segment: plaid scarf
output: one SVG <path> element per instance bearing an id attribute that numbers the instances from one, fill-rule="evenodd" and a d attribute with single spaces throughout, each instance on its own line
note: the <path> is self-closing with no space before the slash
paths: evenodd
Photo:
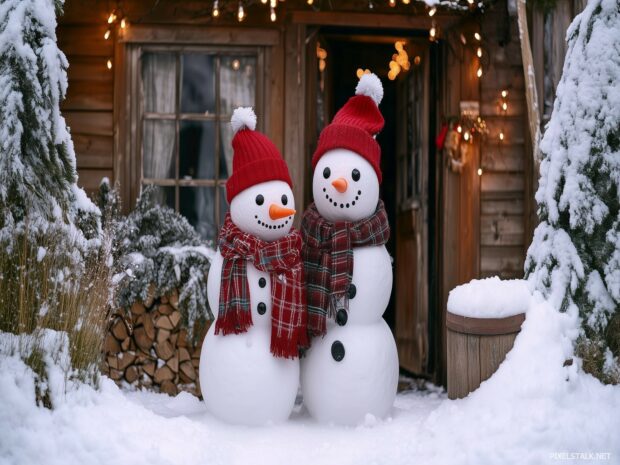
<path id="1" fill-rule="evenodd" d="M 215 334 L 244 333 L 252 323 L 249 288 L 247 278 L 247 261 L 251 262 L 258 270 L 270 273 L 271 281 L 272 314 L 271 351 L 276 357 L 293 358 L 298 357 L 299 349 L 308 347 L 307 330 L 306 298 L 303 275 L 303 268 L 300 255 L 302 242 L 299 232 L 294 229 L 286 236 L 273 242 L 265 242 L 252 235 L 243 232 L 235 225 L 228 214 L 219 235 L 219 250 L 224 259 L 222 269 L 219 306 Z"/>
<path id="2" fill-rule="evenodd" d="M 301 228 L 305 246 L 303 250 L 303 256 L 308 288 L 308 331 L 311 336 L 325 335 L 327 317 L 334 317 L 337 309 L 344 308 L 348 310 L 348 290 L 350 286 L 353 270 L 353 247 L 384 245 L 388 241 L 390 232 L 387 216 L 383 202 L 380 200 L 374 214 L 367 218 L 356 222 L 329 222 L 320 215 L 314 203 L 309 206 L 304 215 Z"/>

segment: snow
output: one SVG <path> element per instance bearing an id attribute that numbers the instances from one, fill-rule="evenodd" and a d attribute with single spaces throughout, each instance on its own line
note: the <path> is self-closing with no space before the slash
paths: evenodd
<path id="1" fill-rule="evenodd" d="M 0 462 L 11 464 L 99 464 L 108 463 L 137 465 L 182 464 L 291 464 L 301 465 L 364 464 L 446 464 L 545 463 L 563 458 L 597 458 L 617 463 L 620 456 L 620 387 L 603 384 L 578 370 L 579 361 L 564 367 L 564 361 L 572 356 L 572 342 L 578 332 L 579 320 L 576 312 L 559 312 L 537 294 L 531 300 L 526 319 L 514 347 L 493 377 L 467 398 L 453 401 L 436 389 L 401 393 L 397 397 L 389 418 L 385 420 L 369 418 L 358 427 L 340 427 L 320 425 L 310 419 L 304 408 L 298 405 L 288 423 L 260 427 L 241 427 L 222 423 L 207 413 L 203 403 L 183 392 L 175 398 L 143 391 L 123 392 L 110 380 L 104 377 L 99 392 L 88 386 L 68 383 L 66 394 L 53 396 L 57 405 L 53 411 L 34 405 L 34 378 L 32 373 L 16 356 L 0 355 L 0 430 Z"/>
<path id="2" fill-rule="evenodd" d="M 447 305 L 448 311 L 454 314 L 474 318 L 503 318 L 523 313 L 527 310 L 531 298 L 531 294 L 526 281 L 517 279 L 513 280 L 502 280 L 497 276 L 479 280 L 475 279 L 465 284 L 458 286 L 449 293 Z"/>

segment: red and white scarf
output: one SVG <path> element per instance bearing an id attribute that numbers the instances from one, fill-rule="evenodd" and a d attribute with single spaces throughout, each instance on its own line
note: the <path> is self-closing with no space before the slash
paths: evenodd
<path id="1" fill-rule="evenodd" d="M 224 259 L 221 276 L 220 297 L 218 313 L 215 330 L 216 334 L 244 333 L 252 324 L 252 317 L 250 305 L 250 293 L 247 278 L 247 263 L 251 262 L 258 270 L 270 273 L 271 281 L 272 314 L 271 351 L 276 357 L 293 358 L 299 356 L 299 349 L 308 347 L 307 328 L 306 297 L 303 266 L 301 259 L 302 240 L 299 232 L 293 228 L 287 236 L 272 242 L 267 242 L 242 231 L 233 223 L 228 213 L 219 236 L 219 250 Z"/>

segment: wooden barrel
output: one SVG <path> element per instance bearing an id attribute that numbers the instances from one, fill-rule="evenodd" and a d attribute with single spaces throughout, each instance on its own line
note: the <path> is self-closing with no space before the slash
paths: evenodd
<path id="1" fill-rule="evenodd" d="M 451 399 L 461 398 L 478 388 L 481 382 L 489 378 L 497 369 L 511 348 L 525 318 L 524 313 L 504 318 L 474 318 L 457 315 L 448 311 L 446 320 L 447 332 L 447 374 L 448 396 Z"/>

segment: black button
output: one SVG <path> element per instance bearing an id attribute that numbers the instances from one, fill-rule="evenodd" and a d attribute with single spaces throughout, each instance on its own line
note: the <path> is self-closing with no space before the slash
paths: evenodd
<path id="1" fill-rule="evenodd" d="M 264 288 L 266 285 L 266 279 L 263 277 L 262 276 L 259 280 L 259 286 L 260 288 Z"/>
<path id="2" fill-rule="evenodd" d="M 349 299 L 353 299 L 356 295 L 356 287 L 355 285 L 351 283 L 348 289 L 348 297 Z"/>
<path id="3" fill-rule="evenodd" d="M 336 315 L 336 321 L 339 326 L 343 326 L 347 323 L 348 317 L 348 315 L 345 309 L 339 309 Z"/>
<path id="4" fill-rule="evenodd" d="M 261 315 L 265 314 L 266 310 L 266 306 L 265 303 L 261 302 L 257 305 L 257 310 L 260 315 Z"/>
<path id="5" fill-rule="evenodd" d="M 334 341 L 331 347 L 331 353 L 334 360 L 338 362 L 342 360 L 344 358 L 345 354 L 345 349 L 343 344 L 339 341 Z"/>

